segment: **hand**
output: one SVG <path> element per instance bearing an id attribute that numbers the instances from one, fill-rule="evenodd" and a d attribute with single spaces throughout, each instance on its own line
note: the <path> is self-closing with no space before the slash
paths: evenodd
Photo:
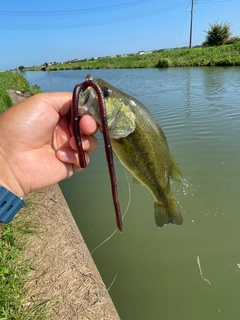
<path id="1" fill-rule="evenodd" d="M 74 173 L 80 170 L 74 137 L 72 137 L 68 114 L 70 109 L 72 93 L 41 93 L 33 96 L 19 103 L 5 111 L 0 117 L 0 184 L 8 189 L 20 197 L 37 190 L 51 185 L 71 176 Z M 95 121 L 92 117 L 85 115 L 80 122 L 80 128 L 82 133 L 83 147 L 87 162 L 89 162 L 89 155 L 97 148 L 97 139 L 91 135 L 95 134 L 98 128 Z"/>

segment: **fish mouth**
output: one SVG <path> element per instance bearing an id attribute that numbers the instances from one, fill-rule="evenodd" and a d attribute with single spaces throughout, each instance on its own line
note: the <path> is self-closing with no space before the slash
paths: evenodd
<path id="1" fill-rule="evenodd" d="M 90 86 L 91 87 L 86 88 L 86 90 L 80 94 L 79 98 L 78 107 L 78 112 L 79 116 L 84 116 L 82 115 L 90 114 L 94 116 L 95 112 L 94 110 L 99 109 L 99 102 L 97 93 L 94 89 L 94 88 Z M 106 98 L 110 95 L 111 91 L 109 88 L 100 86 L 103 94 L 104 98 Z M 86 77 L 86 81 L 87 80 L 95 81 L 94 77 L 90 74 L 89 73 Z M 94 119 L 99 123 L 98 119 Z"/>
<path id="2" fill-rule="evenodd" d="M 81 116 L 88 114 L 90 114 L 89 109 L 92 107 L 97 105 L 98 107 L 98 100 L 97 95 L 95 91 L 92 87 L 88 87 L 79 97 L 78 110 L 78 115 Z"/>

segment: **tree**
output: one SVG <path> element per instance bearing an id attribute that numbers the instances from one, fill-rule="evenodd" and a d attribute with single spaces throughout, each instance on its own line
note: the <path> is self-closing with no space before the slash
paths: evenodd
<path id="1" fill-rule="evenodd" d="M 25 69 L 25 67 L 23 66 L 19 66 L 18 69 L 21 70 Z"/>
<path id="2" fill-rule="evenodd" d="M 208 23 L 210 27 L 208 31 L 204 31 L 206 34 L 206 39 L 203 43 L 202 45 L 205 46 L 219 46 L 224 44 L 231 34 L 230 28 L 230 24 L 228 23 L 216 23 L 212 24 Z"/>

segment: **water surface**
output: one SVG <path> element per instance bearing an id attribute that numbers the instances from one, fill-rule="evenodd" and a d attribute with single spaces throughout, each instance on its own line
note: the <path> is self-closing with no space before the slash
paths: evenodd
<path id="1" fill-rule="evenodd" d="M 113 237 L 92 254 L 107 287 L 115 280 L 110 289 L 111 296 L 122 319 L 200 319 L 239 319 L 240 309 L 240 212 L 239 208 L 240 200 L 240 101 L 240 67 L 219 68 L 184 68 L 117 70 L 90 70 L 93 75 L 104 79 L 143 102 L 155 116 L 166 134 L 170 148 L 184 175 L 188 182 L 188 188 L 173 182 L 172 189 L 179 203 L 184 219 L 182 227 L 169 225 L 159 230 L 155 225 L 153 215 L 153 198 L 147 189 L 143 187 L 131 188 L 131 198 L 130 205 L 124 220 L 124 230 L 122 234 L 116 232 Z M 61 183 L 61 187 L 90 251 L 95 248 L 115 230 L 115 220 L 108 175 L 102 140 L 99 133 L 100 144 L 97 151 L 92 156 L 89 167 L 68 180 Z M 26 78 L 33 84 L 39 84 L 44 91 L 72 91 L 75 84 L 83 81 L 88 71 L 79 71 L 39 72 L 26 72 Z M 129 196 L 128 184 L 122 166 L 116 161 L 122 211 L 127 207 Z M 195 260 L 199 257 L 204 277 L 209 280 L 211 285 L 201 277 L 199 266 Z"/>

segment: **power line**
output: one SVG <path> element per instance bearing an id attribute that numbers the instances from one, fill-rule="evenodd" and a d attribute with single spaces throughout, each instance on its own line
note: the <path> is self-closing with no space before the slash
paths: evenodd
<path id="1" fill-rule="evenodd" d="M 226 2 L 235 1 L 233 0 L 198 0 L 200 5 L 200 3 L 211 3 L 213 3 L 211 4 L 222 2 Z"/>
<path id="2" fill-rule="evenodd" d="M 5 10 L 0 10 L 0 15 L 11 16 L 46 16 L 67 15 L 76 15 L 89 13 L 113 10 L 117 10 L 123 8 L 139 5 L 145 3 L 151 2 L 156 0 L 139 0 L 137 1 L 129 2 L 121 4 L 104 6 L 99 7 L 87 8 L 76 9 L 68 10 L 46 10 L 48 11 L 38 10 L 21 11 Z"/>
<path id="3" fill-rule="evenodd" d="M 177 9 L 181 7 L 185 6 L 186 2 L 182 1 L 176 4 L 167 6 L 147 12 L 122 16 L 120 17 L 104 19 L 91 21 L 85 21 L 73 23 L 46 24 L 36 24 L 32 25 L 28 24 L 29 25 L 13 24 L 9 25 L 0 23 L 0 29 L 5 30 L 43 30 L 60 29 L 81 28 L 94 26 L 101 25 L 116 23 L 131 20 L 143 18 L 150 16 Z"/>

